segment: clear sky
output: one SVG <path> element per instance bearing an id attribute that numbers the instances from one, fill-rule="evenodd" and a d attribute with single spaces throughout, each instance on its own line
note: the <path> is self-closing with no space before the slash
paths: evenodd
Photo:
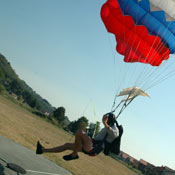
<path id="1" fill-rule="evenodd" d="M 100 9 L 105 0 L 91 0 L 85 1 L 79 0 L 75 1 L 71 0 L 25 0 L 0 0 L 1 3 L 0 8 L 0 52 L 6 57 L 21 79 L 22 79 L 38 93 L 56 107 L 64 106 L 66 109 L 66 114 L 70 120 L 75 120 L 84 115 L 92 122 L 101 121 L 102 115 L 111 110 L 115 94 L 122 88 L 126 88 L 135 85 L 143 85 L 137 81 L 139 79 L 146 83 L 145 90 L 149 85 L 149 81 L 152 77 L 151 66 L 138 64 L 129 64 L 123 63 L 123 57 L 115 52 L 115 44 L 114 36 L 108 33 L 100 17 Z M 157 166 L 165 165 L 175 169 L 175 137 L 175 118 L 174 97 L 175 77 L 173 77 L 147 90 L 151 98 L 139 97 L 135 99 L 127 109 L 123 112 L 118 121 L 124 126 L 124 133 L 122 141 L 121 149 L 125 152 L 138 159 L 141 158 Z M 152 72 L 156 74 L 155 79 L 166 74 L 166 70 L 170 71 L 170 65 L 175 65 L 174 60 L 174 56 L 172 56 L 169 64 L 159 73 L 155 73 L 158 68 Z M 143 70 L 147 71 L 142 75 Z"/>

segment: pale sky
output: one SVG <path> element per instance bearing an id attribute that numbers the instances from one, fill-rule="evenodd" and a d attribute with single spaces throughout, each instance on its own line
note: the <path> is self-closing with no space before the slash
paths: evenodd
<path id="1" fill-rule="evenodd" d="M 1 3 L 0 8 L 0 52 L 6 57 L 21 79 L 22 79 L 38 93 L 49 101 L 54 107 L 64 106 L 66 109 L 66 114 L 70 120 L 75 120 L 84 115 L 92 122 L 101 121 L 102 115 L 110 111 L 114 100 L 115 93 L 124 88 L 137 85 L 139 79 L 144 83 L 146 80 L 146 86 L 142 86 L 146 89 L 152 81 L 152 67 L 139 64 L 127 64 L 123 62 L 123 57 L 115 51 L 116 44 L 113 34 L 108 34 L 100 16 L 100 9 L 105 0 L 94 0 L 84 1 L 80 0 L 74 1 L 62 0 L 13 0 L 0 0 Z M 165 165 L 175 169 L 175 163 L 174 159 L 175 153 L 175 138 L 174 140 L 175 129 L 174 125 L 175 121 L 174 94 L 175 80 L 175 76 L 147 90 L 151 98 L 138 96 L 122 114 L 119 118 L 119 122 L 124 126 L 124 132 L 121 149 L 125 152 L 138 159 L 143 159 L 157 166 Z M 172 55 L 169 61 L 161 72 L 156 73 L 159 68 L 153 71 L 155 80 L 159 80 L 159 75 L 166 75 L 167 71 L 173 70 L 174 60 L 174 55 Z M 143 70 L 146 70 L 144 74 L 142 77 Z"/>

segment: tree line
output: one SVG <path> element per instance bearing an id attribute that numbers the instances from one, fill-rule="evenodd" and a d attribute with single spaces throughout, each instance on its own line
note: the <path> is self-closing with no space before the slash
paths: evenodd
<path id="1" fill-rule="evenodd" d="M 22 80 L 21 80 L 11 66 L 10 62 L 8 62 L 6 58 L 1 54 L 0 55 L 0 93 L 2 93 L 4 91 L 8 92 L 10 94 L 14 94 L 17 96 L 18 100 L 22 101 L 24 103 L 28 104 L 29 106 L 38 110 L 41 111 L 49 112 L 49 113 L 53 111 L 54 109 L 48 102 L 39 95 L 30 87 Z"/>
<path id="2" fill-rule="evenodd" d="M 94 136 L 100 131 L 100 122 L 92 123 L 91 121 L 89 124 L 89 120 L 84 116 L 82 116 L 76 120 L 72 121 L 73 122 L 68 121 L 68 117 L 64 115 L 66 111 L 64 107 L 59 107 L 53 111 L 53 114 L 51 114 L 59 123 L 60 126 L 67 131 L 69 131 L 73 133 L 74 134 L 75 134 L 77 130 L 81 129 L 87 132 L 89 136 L 93 137 Z"/>

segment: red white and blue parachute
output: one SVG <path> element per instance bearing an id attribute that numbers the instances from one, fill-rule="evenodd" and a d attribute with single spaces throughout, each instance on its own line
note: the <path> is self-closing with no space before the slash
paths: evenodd
<path id="1" fill-rule="evenodd" d="M 154 66 L 159 66 L 163 60 L 167 60 L 169 57 L 169 53 L 175 53 L 175 21 L 166 21 L 165 15 L 165 11 L 150 11 L 150 2 L 147 0 L 109 0 L 101 7 L 101 17 L 107 29 L 107 31 L 114 34 L 117 42 L 117 52 L 125 56 L 124 61 L 129 62 L 137 62 L 148 63 Z"/>
<path id="2" fill-rule="evenodd" d="M 145 90 L 150 88 L 175 74 L 175 68 L 173 61 L 175 58 L 170 58 L 175 52 L 175 0 L 108 0 L 102 5 L 101 12 L 101 18 L 108 32 L 114 34 L 116 43 L 116 47 L 117 53 L 124 56 L 124 62 L 122 62 L 117 58 L 118 61 L 116 61 L 118 67 L 119 68 L 115 70 L 118 71 L 117 75 L 121 80 L 117 82 L 120 90 L 127 87 L 138 87 Z M 121 82 L 124 84 L 122 88 Z M 129 78 L 126 81 L 126 76 Z M 125 65 L 127 62 L 127 66 Z"/>

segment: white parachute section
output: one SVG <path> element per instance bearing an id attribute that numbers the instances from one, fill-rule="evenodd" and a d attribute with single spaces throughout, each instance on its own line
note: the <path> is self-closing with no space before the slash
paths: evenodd
<path id="1" fill-rule="evenodd" d="M 134 98 L 138 96 L 145 96 L 149 97 L 149 96 L 146 92 L 141 89 L 140 89 L 137 87 L 130 87 L 132 88 L 127 88 L 122 90 L 119 94 L 119 95 L 116 96 L 127 96 L 121 101 L 123 102 L 128 100 L 132 100 Z"/>
<path id="2" fill-rule="evenodd" d="M 118 118 L 119 116 L 124 110 L 136 97 L 141 96 L 150 97 L 148 93 L 147 93 L 141 89 L 135 86 L 134 87 L 126 88 L 121 91 L 120 92 L 117 96 L 116 94 L 116 97 L 114 101 L 112 112 L 113 114 L 119 107 L 120 109 L 118 115 L 115 117 Z M 116 99 L 121 96 L 125 96 L 124 97 L 114 109 Z"/>
<path id="3" fill-rule="evenodd" d="M 166 13 L 167 20 L 175 20 L 175 0 L 150 0 L 151 4 L 151 10 L 154 10 L 152 11 L 157 10 L 155 11 L 160 10 L 164 10 Z"/>

